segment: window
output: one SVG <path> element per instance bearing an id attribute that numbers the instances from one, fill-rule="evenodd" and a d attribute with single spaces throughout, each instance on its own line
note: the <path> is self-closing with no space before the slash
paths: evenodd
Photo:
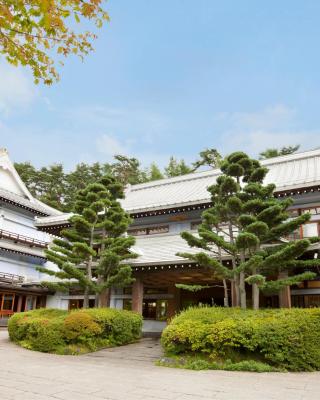
<path id="1" fill-rule="evenodd" d="M 288 213 L 290 218 L 293 218 L 299 216 L 299 209 L 290 209 L 292 210 L 287 210 Z"/>
<path id="2" fill-rule="evenodd" d="M 302 210 L 303 215 L 305 213 L 310 213 L 312 215 L 320 215 L 320 207 L 318 206 L 314 206 L 316 207 L 307 208 Z"/>
<path id="3" fill-rule="evenodd" d="M 2 298 L 1 310 L 5 311 L 9 311 L 13 310 L 14 300 L 14 294 L 4 294 L 3 293 Z"/>
<path id="4" fill-rule="evenodd" d="M 310 237 L 318 236 L 319 234 L 318 227 L 318 223 L 306 223 L 308 224 L 304 224 L 302 228 L 303 228 L 303 237 L 307 238 Z"/>
<path id="5" fill-rule="evenodd" d="M 146 228 L 142 228 L 132 229 L 128 230 L 128 234 L 134 236 L 152 235 L 157 234 L 165 233 L 169 232 L 169 225 L 162 225 L 160 226 L 155 226 Z"/>
<path id="6" fill-rule="evenodd" d="M 290 240 L 297 240 L 301 238 L 300 231 L 299 227 L 298 229 L 297 229 L 284 237 L 285 239 Z"/>

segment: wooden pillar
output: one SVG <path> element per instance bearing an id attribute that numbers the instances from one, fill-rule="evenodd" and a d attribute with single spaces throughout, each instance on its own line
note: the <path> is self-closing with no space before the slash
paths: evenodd
<path id="1" fill-rule="evenodd" d="M 23 297 L 24 296 L 20 295 L 18 296 L 17 311 L 17 312 L 21 312 L 22 306 L 22 301 Z"/>
<path id="2" fill-rule="evenodd" d="M 170 319 L 174 317 L 176 313 L 178 313 L 180 309 L 180 289 L 179 289 L 174 286 L 170 286 L 168 289 L 168 294 L 174 295 L 172 299 L 171 297 L 168 301 L 168 307 L 167 314 L 167 318 Z"/>
<path id="3" fill-rule="evenodd" d="M 133 284 L 132 289 L 132 311 L 134 311 L 142 315 L 143 307 L 143 283 L 141 279 L 137 277 Z"/>
<path id="4" fill-rule="evenodd" d="M 290 286 L 285 286 L 287 287 L 282 288 L 279 293 L 279 307 L 282 308 L 291 308 L 291 291 Z M 288 277 L 288 273 L 287 271 L 283 271 L 279 273 L 279 279 L 283 279 Z"/>

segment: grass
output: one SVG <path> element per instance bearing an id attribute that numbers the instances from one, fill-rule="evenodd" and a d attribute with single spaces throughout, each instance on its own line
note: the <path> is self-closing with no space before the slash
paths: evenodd
<path id="1" fill-rule="evenodd" d="M 162 358 L 156 361 L 156 365 L 165 367 L 186 369 L 198 371 L 201 370 L 214 370 L 237 371 L 245 371 L 261 373 L 272 372 L 286 372 L 286 370 L 277 368 L 263 362 L 255 360 L 245 360 L 236 361 L 228 359 L 224 360 L 220 359 L 216 360 L 210 360 L 210 358 L 197 354 L 188 354 L 183 356 L 171 355 Z"/>

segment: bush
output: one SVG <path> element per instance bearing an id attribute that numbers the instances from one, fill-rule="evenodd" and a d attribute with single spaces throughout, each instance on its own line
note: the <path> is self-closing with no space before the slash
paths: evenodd
<path id="1" fill-rule="evenodd" d="M 134 341 L 141 337 L 142 320 L 141 316 L 132 312 L 127 311 L 103 308 L 104 309 L 94 309 L 78 310 L 70 312 L 52 309 L 43 309 L 14 314 L 10 319 L 8 325 L 9 335 L 11 340 L 29 349 L 60 354 L 80 354 L 106 347 L 126 344 Z"/>
<path id="2" fill-rule="evenodd" d="M 230 369 L 252 369 L 252 361 L 266 363 L 272 367 L 294 371 L 311 371 L 320 369 L 320 347 L 318 343 L 318 339 L 320 332 L 320 309 L 289 309 L 261 310 L 257 311 L 232 308 L 204 307 L 205 308 L 192 308 L 175 317 L 169 326 L 164 330 L 161 340 L 167 354 L 186 354 L 190 353 L 206 355 L 212 361 L 230 360 Z"/>

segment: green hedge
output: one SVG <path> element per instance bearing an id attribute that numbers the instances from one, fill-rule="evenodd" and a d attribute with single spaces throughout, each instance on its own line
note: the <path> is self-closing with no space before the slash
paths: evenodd
<path id="1" fill-rule="evenodd" d="M 61 354 L 79 354 L 100 349 L 101 348 L 121 345 L 129 343 L 139 339 L 141 335 L 142 321 L 141 316 L 130 311 L 120 310 L 105 308 L 95 309 L 78 310 L 70 312 L 53 309 L 42 309 L 21 313 L 14 314 L 9 320 L 8 327 L 10 339 L 15 342 L 26 348 L 39 351 Z"/>
<path id="2" fill-rule="evenodd" d="M 161 341 L 167 354 L 184 355 L 204 355 L 213 362 L 220 361 L 238 361 L 249 360 L 263 362 L 275 367 L 293 371 L 307 371 L 320 370 L 320 309 L 279 309 L 254 311 L 231 308 L 207 307 L 202 308 L 191 308 L 174 318 L 171 323 L 163 332 Z"/>

